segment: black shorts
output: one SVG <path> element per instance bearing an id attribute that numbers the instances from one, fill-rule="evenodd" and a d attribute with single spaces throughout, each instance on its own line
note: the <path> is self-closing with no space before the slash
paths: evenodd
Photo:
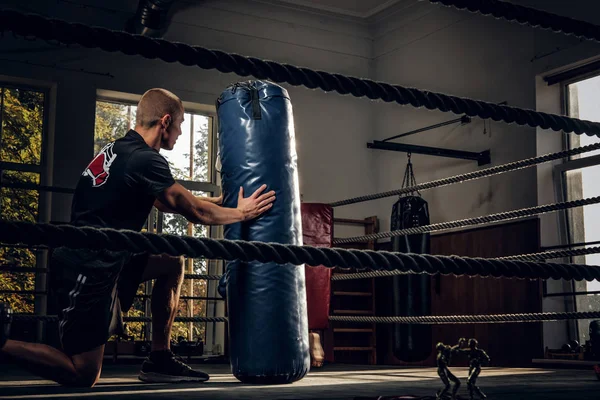
<path id="1" fill-rule="evenodd" d="M 53 252 L 50 264 L 50 269 L 52 290 L 55 294 L 60 314 L 59 335 L 64 352 L 69 355 L 73 355 L 88 351 L 106 343 L 111 335 L 123 333 L 122 313 L 127 311 L 131 306 L 148 260 L 148 253 L 134 254 L 127 252 L 112 252 L 100 250 L 57 248 Z"/>

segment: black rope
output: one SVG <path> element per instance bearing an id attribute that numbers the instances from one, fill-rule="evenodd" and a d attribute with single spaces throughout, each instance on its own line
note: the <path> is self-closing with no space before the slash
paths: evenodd
<path id="1" fill-rule="evenodd" d="M 543 262 L 547 260 L 594 254 L 600 254 L 600 246 L 581 249 L 576 249 L 552 251 L 548 251 L 537 253 L 524 254 L 492 258 L 498 260 L 536 261 L 540 261 Z M 348 280 L 374 278 L 394 276 L 408 274 L 405 272 L 395 270 L 393 271 L 374 271 L 354 273 L 342 273 L 334 274 L 331 278 L 331 280 Z"/>
<path id="2" fill-rule="evenodd" d="M 54 19 L 32 14 L 25 14 L 12 10 L 0 10 L 0 29 L 24 36 L 31 36 L 47 40 L 54 40 L 66 44 L 78 44 L 88 48 L 98 48 L 111 52 L 118 51 L 128 55 L 140 55 L 149 59 L 160 59 L 167 62 L 178 62 L 187 66 L 197 66 L 205 70 L 215 69 L 224 73 L 234 73 L 241 77 L 252 76 L 256 78 L 281 83 L 285 82 L 293 86 L 304 86 L 310 89 L 320 89 L 326 92 L 335 91 L 340 94 L 381 100 L 419 108 L 436 109 L 441 111 L 504 122 L 574 133 L 600 136 L 600 123 L 575 119 L 559 115 L 539 112 L 412 88 L 305 68 L 200 47 L 117 31 Z"/>
<path id="3" fill-rule="evenodd" d="M 382 198 L 411 193 L 417 190 L 425 190 L 468 181 L 534 166 L 543 163 L 589 152 L 600 149 L 600 143 L 597 143 L 585 146 L 532 158 L 516 161 L 501 165 L 467 173 L 419 184 L 413 187 L 403 188 L 385 192 L 356 197 L 345 200 L 329 203 L 330 207 L 335 207 L 353 204 Z"/>
<path id="4" fill-rule="evenodd" d="M 486 16 L 492 16 L 498 19 L 502 19 L 520 24 L 524 24 L 533 27 L 573 36 L 584 39 L 600 42 L 600 27 L 591 23 L 554 14 L 544 11 L 502 1 L 494 0 L 428 0 L 432 3 L 438 3 L 446 6 L 450 6 L 462 10 L 467 10 L 474 13 L 479 13 Z"/>
<path id="5" fill-rule="evenodd" d="M 59 321 L 59 317 L 56 315 L 45 315 L 23 314 L 13 314 L 13 320 L 18 321 L 39 321 L 54 322 Z M 175 317 L 175 322 L 226 322 L 229 320 L 224 317 Z M 151 322 L 153 318 L 149 317 L 135 317 L 123 317 L 124 322 Z"/>
<path id="6" fill-rule="evenodd" d="M 594 319 L 600 317 L 600 312 L 548 312 L 542 313 L 501 314 L 483 315 L 459 315 L 437 316 L 405 316 L 383 317 L 359 316 L 329 316 L 329 321 L 373 323 L 430 324 L 463 324 L 486 323 L 510 323 L 571 320 L 576 319 Z M 36 321 L 55 322 L 59 321 L 59 317 L 55 315 L 13 314 L 13 320 L 18 321 Z M 228 318 L 224 317 L 176 317 L 174 322 L 228 322 Z M 123 317 L 124 322 L 151 322 L 153 317 L 143 317 Z"/>
<path id="7" fill-rule="evenodd" d="M 377 323 L 396 324 L 462 324 L 485 323 L 513 323 L 568 320 L 579 319 L 594 319 L 600 317 L 600 310 L 593 312 L 557 312 L 535 313 L 507 314 L 477 315 L 459 315 L 437 316 L 395 316 L 391 317 L 357 316 L 330 316 L 329 321 L 348 322 Z"/>
<path id="8" fill-rule="evenodd" d="M 380 239 L 431 232 L 435 232 L 463 227 L 505 221 L 527 217 L 589 205 L 600 203 L 600 196 L 590 198 L 566 202 L 538 206 L 498 213 L 477 217 L 453 221 L 444 222 L 416 227 L 377 233 L 354 237 L 338 238 L 333 241 L 334 245 L 339 244 L 363 242 Z"/>
<path id="9" fill-rule="evenodd" d="M 73 248 L 105 249 L 111 251 L 146 252 L 152 254 L 183 255 L 194 258 L 201 258 L 266 262 L 285 264 L 334 267 L 379 270 L 397 270 L 414 273 L 468 275 L 533 279 L 568 279 L 593 281 L 600 278 L 600 267 L 574 264 L 547 263 L 421 254 L 408 254 L 379 251 L 302 246 L 274 243 L 221 240 L 166 234 L 158 235 L 153 233 L 63 225 L 38 224 L 16 221 L 0 221 L 0 242 L 34 244 L 44 243 L 51 247 L 67 246 Z"/>

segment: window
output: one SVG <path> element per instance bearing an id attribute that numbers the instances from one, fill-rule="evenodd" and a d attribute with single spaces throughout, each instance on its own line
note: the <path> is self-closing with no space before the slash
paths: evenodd
<path id="1" fill-rule="evenodd" d="M 600 196 L 600 151 L 593 151 L 574 157 L 566 163 L 555 166 L 555 175 L 559 189 L 558 201 L 567 201 Z M 598 246 L 600 242 L 600 204 L 571 209 L 563 214 L 566 218 L 563 235 L 566 243 L 578 248 Z M 600 122 L 600 75 L 565 84 L 566 108 L 570 117 L 597 122 Z M 575 303 L 576 311 L 586 311 L 597 310 L 600 306 L 600 282 L 574 281 L 570 284 L 575 295 Z M 600 138 L 594 136 L 567 134 L 567 145 L 571 148 L 593 144 L 600 142 Z M 590 255 L 573 257 L 571 262 L 592 265 L 600 265 L 600 253 Z M 585 320 L 577 321 L 580 342 L 584 343 L 588 339 L 589 321 Z"/>
<path id="2" fill-rule="evenodd" d="M 0 219 L 33 222 L 45 222 L 44 201 L 36 186 L 41 184 L 44 173 L 44 151 L 46 126 L 47 90 L 0 83 Z M 39 286 L 44 287 L 46 282 L 36 282 L 37 275 L 29 271 L 0 271 L 0 301 L 8 302 L 17 313 L 33 313 L 39 305 L 32 292 Z M 26 248 L 22 246 L 1 246 L 0 251 L 0 266 L 6 268 L 41 267 L 45 265 L 44 251 Z M 46 275 L 40 275 L 40 279 L 44 279 Z"/>
<path id="3" fill-rule="evenodd" d="M 216 186 L 213 170 L 214 160 L 213 144 L 216 137 L 214 126 L 214 116 L 209 113 L 197 111 L 195 105 L 188 105 L 184 103 L 186 110 L 181 134 L 174 149 L 170 151 L 161 150 L 161 154 L 167 159 L 175 179 L 198 196 L 211 196 L 220 189 Z M 96 117 L 94 151 L 97 152 L 107 143 L 125 135 L 128 130 L 135 127 L 136 108 L 137 100 L 121 101 L 111 98 L 100 98 L 96 103 Z M 207 307 L 214 311 L 214 302 L 219 301 L 209 297 L 208 281 L 201 279 L 190 279 L 184 281 L 179 305 L 178 316 L 207 317 Z M 212 236 L 214 232 L 206 226 L 190 224 L 180 215 L 166 214 L 153 210 L 147 222 L 149 229 L 157 233 L 165 233 L 198 237 Z M 215 323 L 185 323 L 175 322 L 173 329 L 173 340 L 183 339 L 191 341 L 201 340 L 206 343 L 206 330 Z M 138 297 L 129 313 L 130 317 L 148 315 L 150 303 L 146 296 L 152 293 L 150 286 L 142 284 L 138 290 Z M 214 269 L 219 266 L 202 259 L 186 259 L 186 274 L 215 274 Z M 149 340 L 150 324 L 128 323 L 129 333 L 137 340 Z"/>

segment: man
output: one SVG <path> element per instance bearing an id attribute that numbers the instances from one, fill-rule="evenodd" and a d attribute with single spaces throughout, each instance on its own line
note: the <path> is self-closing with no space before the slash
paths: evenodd
<path id="1" fill-rule="evenodd" d="M 210 378 L 206 373 L 194 370 L 174 357 L 170 349 L 171 328 L 175 317 L 184 274 L 182 257 L 154 256 L 97 250 L 59 248 L 54 250 L 51 261 L 50 271 L 62 316 L 58 327 L 63 351 L 46 345 L 7 340 L 8 333 L 0 328 L 0 352 L 41 376 L 65 385 L 93 387 L 100 376 L 105 343 L 112 334 L 123 332 L 121 314 L 131 306 L 136 290 L 141 282 L 156 278 L 151 303 L 153 335 L 151 353 L 142 366 L 139 380 L 150 382 L 206 381 Z M 123 137 L 105 146 L 86 168 L 80 178 L 73 200 L 71 221 L 74 225 L 136 230 L 140 232 L 153 205 L 161 211 L 179 213 L 192 223 L 211 225 L 216 224 L 231 224 L 255 218 L 270 209 L 275 198 L 274 191 L 262 194 L 266 184 L 246 199 L 240 187 L 237 208 L 220 207 L 221 198 L 198 198 L 173 180 L 167 161 L 159 154 L 159 149 L 172 150 L 181 132 L 181 125 L 184 120 L 184 109 L 181 100 L 165 89 L 151 89 L 143 95 L 138 105 L 135 129 L 130 131 Z M 9 321 L 8 312 L 0 306 L 0 324 Z"/>

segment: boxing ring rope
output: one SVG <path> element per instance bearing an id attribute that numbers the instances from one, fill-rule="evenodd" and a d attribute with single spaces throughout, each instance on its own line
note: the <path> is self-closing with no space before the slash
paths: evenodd
<path id="1" fill-rule="evenodd" d="M 552 251 L 548 251 L 537 253 L 491 258 L 497 260 L 533 261 L 540 261 L 544 260 L 562 258 L 592 254 L 600 254 L 600 247 L 597 246 L 588 248 Z M 354 273 L 346 273 L 334 274 L 331 278 L 331 280 L 347 280 L 373 278 L 410 274 L 415 272 L 392 270 L 390 271 L 382 270 L 373 271 Z"/>
<path id="2" fill-rule="evenodd" d="M 561 159 L 600 149 L 600 143 L 597 143 L 589 145 L 527 159 L 512 162 L 480 170 L 419 184 L 413 186 L 385 192 L 362 196 L 334 202 L 328 204 L 332 207 L 336 207 L 388 197 L 416 192 L 457 183 L 461 183 L 481 178 L 534 166 L 547 162 Z"/>
<path id="3" fill-rule="evenodd" d="M 320 89 L 326 92 L 335 91 L 342 95 L 350 94 L 356 97 L 366 97 L 372 100 L 380 99 L 384 101 L 441 111 L 521 125 L 574 133 L 600 136 L 600 123 L 576 119 L 554 114 L 540 112 L 412 88 L 305 68 L 205 48 L 138 35 L 54 19 L 5 9 L 0 11 L 0 28 L 2 32 L 9 31 L 25 37 L 31 36 L 46 40 L 55 40 L 66 45 L 77 44 L 89 48 L 99 48 L 105 51 L 114 52 L 118 51 L 127 55 L 139 55 L 151 59 L 160 59 L 167 62 L 178 62 L 187 66 L 196 66 L 208 70 L 215 69 L 224 73 L 233 73 L 243 77 L 249 76 L 278 83 L 287 83 L 293 86 L 304 86 L 310 89 Z"/>
<path id="4" fill-rule="evenodd" d="M 581 21 L 540 10 L 496 0 L 428 0 L 432 3 L 438 3 L 447 6 L 451 6 L 457 9 L 465 10 L 487 16 L 492 16 L 499 20 L 501 18 L 507 21 L 542 29 L 593 41 L 600 42 L 600 27 L 585 21 Z"/>
<path id="5" fill-rule="evenodd" d="M 464 324 L 487 323 L 501 323 L 544 322 L 579 319 L 591 319 L 600 318 L 600 311 L 595 312 L 557 312 L 535 313 L 507 314 L 477 315 L 456 315 L 434 316 L 405 316 L 383 317 L 359 316 L 329 316 L 329 321 L 376 323 L 417 324 L 437 325 L 438 324 Z M 35 321 L 56 322 L 60 319 L 55 315 L 12 314 L 15 320 L 26 321 Z M 228 322 L 228 318 L 224 317 L 176 317 L 174 322 Z M 123 317 L 124 322 L 152 322 L 152 317 Z"/>
<path id="6" fill-rule="evenodd" d="M 30 273 L 36 273 L 38 272 L 43 273 L 47 273 L 50 271 L 46 268 L 30 267 L 12 266 L 0 265 L 0 272 L 7 272 Z M 221 277 L 221 275 L 197 274 L 185 274 L 183 279 L 192 279 L 215 280 L 219 280 Z"/>
<path id="7" fill-rule="evenodd" d="M 531 216 L 540 215 L 551 212 L 569 209 L 582 206 L 596 204 L 600 203 L 600 196 L 590 198 L 560 203 L 550 204 L 521 209 L 454 221 L 444 222 L 416 227 L 377 233 L 360 236 L 334 239 L 333 244 L 339 244 L 363 242 L 379 239 L 446 230 L 463 227 L 494 222 L 502 222 Z"/>
<path id="8" fill-rule="evenodd" d="M 381 251 L 303 246 L 275 243 L 222 240 L 206 238 L 185 237 L 169 234 L 159 234 L 105 228 L 77 227 L 69 225 L 57 225 L 12 221 L 0 221 L 0 243 L 18 243 L 32 245 L 44 243 L 51 247 L 67 246 L 73 248 L 103 249 L 113 251 L 146 252 L 150 254 L 163 254 L 199 258 L 267 262 L 285 264 L 349 268 L 379 270 L 398 270 L 406 272 L 434 274 L 440 273 L 445 274 L 518 278 L 568 279 L 593 281 L 600 278 L 600 266 L 511 260 L 504 260 L 421 254 L 410 254 Z"/>

